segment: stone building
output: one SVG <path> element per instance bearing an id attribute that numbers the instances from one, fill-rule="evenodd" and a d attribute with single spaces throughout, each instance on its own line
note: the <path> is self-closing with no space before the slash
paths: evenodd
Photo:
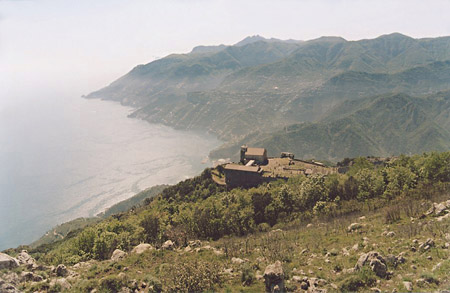
<path id="1" fill-rule="evenodd" d="M 232 188 L 237 187 L 252 187 L 262 183 L 263 181 L 262 173 L 262 169 L 258 166 L 247 166 L 236 164 L 227 164 L 224 168 L 225 177 L 225 181 L 227 186 Z"/>
<path id="2" fill-rule="evenodd" d="M 267 154 L 267 150 L 264 148 L 254 148 L 248 147 L 244 144 L 241 148 L 240 157 L 240 162 L 244 164 L 252 160 L 257 164 L 267 164 L 268 160 Z"/>

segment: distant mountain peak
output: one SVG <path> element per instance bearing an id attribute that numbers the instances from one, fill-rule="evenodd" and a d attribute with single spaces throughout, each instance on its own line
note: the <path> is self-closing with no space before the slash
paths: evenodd
<path id="1" fill-rule="evenodd" d="M 403 34 L 402 34 L 398 32 L 394 32 L 394 33 L 387 34 L 379 36 L 378 38 L 391 39 L 414 39 L 408 36 Z"/>
<path id="2" fill-rule="evenodd" d="M 252 43 L 260 41 L 266 41 L 267 39 L 259 35 L 252 35 L 254 36 L 249 36 L 245 38 L 239 42 L 234 45 L 235 46 L 243 46 Z"/>
<path id="3" fill-rule="evenodd" d="M 346 42 L 347 40 L 341 37 L 337 36 L 323 36 L 316 39 L 311 40 L 310 42 L 320 41 L 323 42 Z"/>
<path id="4" fill-rule="evenodd" d="M 226 48 L 227 46 L 223 44 L 219 44 L 221 45 L 213 46 L 206 46 L 202 45 L 194 47 L 191 52 L 192 53 L 211 53 L 220 51 Z"/>

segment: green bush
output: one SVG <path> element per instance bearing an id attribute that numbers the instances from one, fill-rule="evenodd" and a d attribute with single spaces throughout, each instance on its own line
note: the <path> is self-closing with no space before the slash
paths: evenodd
<path id="1" fill-rule="evenodd" d="M 249 286 L 253 283 L 255 279 L 255 275 L 252 269 L 249 265 L 245 265 L 242 270 L 241 275 L 241 281 L 243 286 Z"/>
<path id="2" fill-rule="evenodd" d="M 125 278 L 121 278 L 115 275 L 110 275 L 100 280 L 99 289 L 100 292 L 116 292 L 120 291 L 121 288 L 127 285 L 127 282 Z"/>
<path id="3" fill-rule="evenodd" d="M 213 291 L 216 286 L 220 286 L 222 282 L 220 275 L 221 268 L 216 263 L 208 263 L 200 261 L 193 261 L 193 262 L 172 266 L 172 285 L 169 289 L 170 291 L 179 292 L 194 292 Z"/>
<path id="4" fill-rule="evenodd" d="M 342 281 L 341 282 L 339 286 L 340 290 L 344 292 L 355 292 L 360 290 L 361 289 L 372 286 L 376 283 L 376 277 L 374 273 L 370 270 L 366 268 L 364 268 L 364 269 L 356 273 L 349 276 Z"/>

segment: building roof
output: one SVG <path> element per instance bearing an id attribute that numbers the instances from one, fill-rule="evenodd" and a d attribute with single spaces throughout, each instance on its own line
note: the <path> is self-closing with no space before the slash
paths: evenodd
<path id="1" fill-rule="evenodd" d="M 249 147 L 246 152 L 245 155 L 254 156 L 263 156 L 266 151 L 266 149 L 264 148 L 253 148 Z"/>
<path id="2" fill-rule="evenodd" d="M 235 164 L 228 164 L 225 166 L 225 170 L 230 170 L 248 172 L 253 172 L 255 173 L 259 171 L 260 167 L 258 166 L 247 166 Z"/>

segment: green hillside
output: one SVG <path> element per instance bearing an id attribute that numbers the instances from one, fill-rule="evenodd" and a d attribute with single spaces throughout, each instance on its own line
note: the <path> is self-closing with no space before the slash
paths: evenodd
<path id="1" fill-rule="evenodd" d="M 277 140 L 286 141 L 286 147 L 304 157 L 308 156 L 329 159 L 338 159 L 346 156 L 369 155 L 391 155 L 403 152 L 412 153 L 430 150 L 448 150 L 449 133 L 447 101 L 438 117 L 434 113 L 439 103 L 432 99 L 426 99 L 409 109 L 403 108 L 402 103 L 391 105 L 399 108 L 387 109 L 381 104 L 369 105 L 366 98 L 386 94 L 402 94 L 418 97 L 450 90 L 450 37 L 415 39 L 396 33 L 372 39 L 350 41 L 337 37 L 325 37 L 305 42 L 265 39 L 259 36 L 249 37 L 233 46 L 220 46 L 200 47 L 187 54 L 170 55 L 145 65 L 139 65 L 126 75 L 99 91 L 89 94 L 88 98 L 112 99 L 137 108 L 130 116 L 154 123 L 160 123 L 179 129 L 199 130 L 214 134 L 226 142 L 219 150 L 212 152 L 213 157 L 230 156 L 235 153 L 235 147 L 242 142 L 264 146 L 276 153 L 282 147 L 274 145 Z M 344 102 L 358 100 L 368 108 L 370 120 L 354 113 L 355 109 Z M 332 124 L 325 122 L 332 117 L 338 120 Z M 433 121 L 435 116 L 445 122 Z"/>
<path id="2" fill-rule="evenodd" d="M 0 269 L 0 287 L 30 292 L 117 292 L 143 291 L 148 292 L 260 292 L 280 278 L 285 281 L 280 284 L 283 292 L 296 292 L 300 290 L 339 292 L 367 291 L 374 287 L 383 291 L 426 291 L 445 290 L 449 285 L 450 202 L 448 193 L 450 180 L 450 152 L 443 152 L 388 159 L 377 165 L 364 157 L 339 163 L 350 168 L 346 174 L 299 176 L 286 180 L 272 181 L 250 189 L 227 189 L 214 183 L 208 168 L 199 176 L 166 188 L 157 196 L 142 206 L 108 217 L 72 233 L 63 239 L 34 248 L 21 247 L 3 252 L 20 260 L 14 267 Z M 270 278 L 270 268 L 276 262 L 279 267 L 278 279 Z M 9 256 L 2 255 L 3 264 Z M 377 263 L 373 266 L 375 254 Z"/>
<path id="3" fill-rule="evenodd" d="M 250 145 L 268 148 L 269 155 L 278 156 L 280 152 L 285 151 L 294 152 L 298 158 L 312 158 L 337 161 L 346 157 L 365 156 L 390 156 L 394 155 L 419 153 L 430 150 L 443 151 L 450 149 L 450 91 L 421 98 L 417 98 L 402 94 L 391 94 L 366 98 L 352 101 L 346 101 L 329 111 L 319 122 L 297 124 L 291 125 L 270 134 L 262 133 L 252 134 L 235 143 L 226 145 L 212 152 L 213 157 L 237 157 L 240 145 L 246 143 Z"/>

